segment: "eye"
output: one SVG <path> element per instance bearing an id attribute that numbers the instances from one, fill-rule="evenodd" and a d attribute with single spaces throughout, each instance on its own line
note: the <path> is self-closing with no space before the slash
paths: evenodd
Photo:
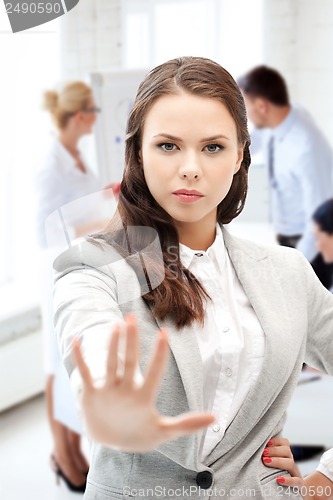
<path id="1" fill-rule="evenodd" d="M 162 143 L 157 146 L 160 148 L 164 151 L 170 152 L 168 151 L 174 151 L 176 147 L 176 145 L 172 143 Z"/>
<path id="2" fill-rule="evenodd" d="M 205 147 L 204 149 L 210 153 L 215 153 L 225 148 L 222 146 L 218 144 L 210 144 L 206 146 Z"/>

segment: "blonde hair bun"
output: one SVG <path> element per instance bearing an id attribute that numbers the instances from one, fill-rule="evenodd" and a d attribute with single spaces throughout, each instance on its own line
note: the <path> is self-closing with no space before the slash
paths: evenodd
<path id="1" fill-rule="evenodd" d="M 64 129 L 72 115 L 86 108 L 90 99 L 92 98 L 92 90 L 90 86 L 80 81 L 66 82 L 56 90 L 49 90 L 44 92 L 43 97 L 43 107 L 50 113 L 57 128 Z"/>
<path id="2" fill-rule="evenodd" d="M 43 108 L 48 111 L 53 115 L 55 113 L 58 106 L 59 95 L 58 94 L 55 90 L 49 90 L 44 93 L 43 100 Z"/>

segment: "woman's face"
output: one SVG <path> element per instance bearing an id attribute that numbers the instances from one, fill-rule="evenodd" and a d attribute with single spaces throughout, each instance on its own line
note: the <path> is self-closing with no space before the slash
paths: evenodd
<path id="1" fill-rule="evenodd" d="M 239 170 L 243 157 L 243 146 L 238 144 L 236 125 L 227 108 L 218 100 L 182 92 L 176 95 L 162 96 L 156 101 L 147 113 L 143 129 L 140 155 L 147 185 L 156 202 L 174 219 L 176 226 L 191 223 L 200 223 L 200 228 L 216 224 L 217 207 L 227 194 L 232 183 L 234 174 Z"/>
<path id="2" fill-rule="evenodd" d="M 78 118 L 78 122 L 82 133 L 82 135 L 89 134 L 93 132 L 93 127 L 96 121 L 97 117 L 96 108 L 96 104 L 92 96 L 91 96 L 88 101 L 85 109 L 77 113 Z"/>
<path id="3" fill-rule="evenodd" d="M 328 263 L 333 263 L 333 235 L 330 234 L 321 230 L 320 226 L 314 222 L 314 232 L 316 240 L 316 246 L 322 255 L 325 262 Z"/>

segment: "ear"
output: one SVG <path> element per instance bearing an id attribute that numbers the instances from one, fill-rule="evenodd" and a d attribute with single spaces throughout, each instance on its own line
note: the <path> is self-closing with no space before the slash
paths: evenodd
<path id="1" fill-rule="evenodd" d="M 73 116 L 73 120 L 74 120 L 76 124 L 80 124 L 84 119 L 84 113 L 83 113 L 80 111 L 76 112 Z"/>
<path id="2" fill-rule="evenodd" d="M 244 155 L 244 151 L 245 143 L 243 144 L 239 144 L 237 154 L 237 159 L 234 170 L 234 174 L 236 174 L 239 170 L 241 166 L 241 164 L 243 160 Z"/>
<path id="3" fill-rule="evenodd" d="M 257 99 L 256 97 L 257 108 L 260 114 L 262 115 L 266 115 L 269 105 L 269 101 L 266 99 L 259 97 Z"/>

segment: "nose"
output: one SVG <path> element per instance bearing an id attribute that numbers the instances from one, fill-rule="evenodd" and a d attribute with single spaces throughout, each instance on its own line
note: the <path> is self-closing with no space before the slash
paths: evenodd
<path id="1" fill-rule="evenodd" d="M 194 180 L 192 179 L 197 180 L 201 177 L 202 173 L 201 167 L 198 158 L 194 155 L 187 155 L 183 160 L 183 161 L 179 169 L 179 176 L 183 179 Z"/>

